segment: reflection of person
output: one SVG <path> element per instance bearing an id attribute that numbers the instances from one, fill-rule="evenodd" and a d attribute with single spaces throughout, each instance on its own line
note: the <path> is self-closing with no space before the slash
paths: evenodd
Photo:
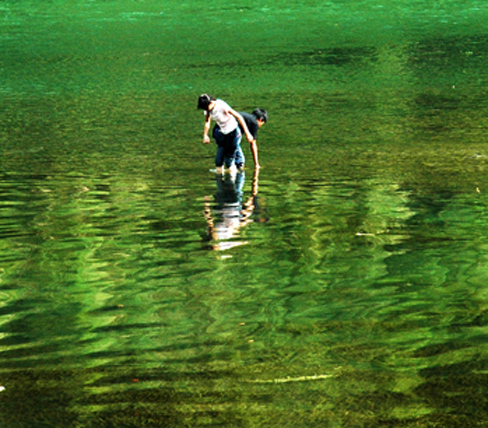
<path id="1" fill-rule="evenodd" d="M 218 251 L 225 250 L 248 243 L 247 242 L 235 240 L 241 228 L 253 221 L 250 217 L 253 213 L 257 202 L 259 170 L 255 169 L 253 178 L 252 193 L 244 204 L 242 200 L 245 177 L 243 170 L 234 175 L 229 174 L 223 175 L 217 175 L 217 186 L 216 203 L 213 208 L 210 197 L 204 197 L 204 213 L 208 226 L 208 239 L 212 242 L 211 248 Z"/>
<path id="2" fill-rule="evenodd" d="M 246 112 L 238 112 L 242 117 L 246 123 L 248 129 L 252 136 L 253 136 L 254 140 L 250 142 L 250 146 L 253 157 L 255 168 L 260 168 L 258 157 L 257 134 L 259 129 L 266 123 L 267 123 L 268 117 L 266 110 L 258 108 L 256 109 L 250 114 Z M 213 131 L 214 136 L 218 126 L 220 125 L 216 124 Z"/>
<path id="3" fill-rule="evenodd" d="M 225 101 L 215 98 L 207 94 L 202 94 L 198 100 L 198 108 L 205 110 L 205 118 L 203 142 L 208 145 L 210 141 L 208 134 L 210 128 L 211 120 L 215 121 L 219 126 L 217 130 L 213 135 L 218 146 L 215 162 L 218 172 L 222 172 L 222 168 L 224 164 L 229 169 L 234 163 L 238 169 L 242 169 L 244 165 L 244 157 L 240 146 L 241 136 L 241 128 L 250 144 L 254 141 L 254 138 L 248 129 L 245 121 L 241 115 L 230 107 Z"/>

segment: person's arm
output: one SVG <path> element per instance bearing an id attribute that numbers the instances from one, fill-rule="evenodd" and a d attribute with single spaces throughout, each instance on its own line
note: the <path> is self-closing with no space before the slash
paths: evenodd
<path id="1" fill-rule="evenodd" d="M 253 158 L 254 164 L 256 169 L 259 169 L 260 167 L 258 157 L 258 150 L 257 141 L 256 139 L 252 139 L 254 140 L 250 142 L 250 146 Z"/>
<path id="2" fill-rule="evenodd" d="M 249 143 L 253 143 L 251 142 L 255 140 L 253 136 L 249 131 L 245 121 L 241 115 L 237 112 L 231 108 L 230 110 L 229 108 L 229 113 L 231 114 L 236 118 L 244 132 Z"/>
<path id="3" fill-rule="evenodd" d="M 210 129 L 211 119 L 210 114 L 206 114 L 205 122 L 204 127 L 203 141 L 205 144 L 209 144 L 210 143 L 210 139 L 208 135 L 208 133 Z"/>

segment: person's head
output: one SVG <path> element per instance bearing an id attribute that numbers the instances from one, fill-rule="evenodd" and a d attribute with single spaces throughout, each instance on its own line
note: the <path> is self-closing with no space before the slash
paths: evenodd
<path id="1" fill-rule="evenodd" d="M 268 121 L 268 115 L 266 110 L 260 108 L 256 108 L 252 113 L 252 114 L 256 119 L 260 128 L 262 126 Z"/>
<path id="2" fill-rule="evenodd" d="M 203 94 L 199 96 L 198 101 L 198 109 L 202 109 L 206 111 L 207 111 L 212 101 L 216 101 L 214 100 L 216 99 L 208 94 Z"/>

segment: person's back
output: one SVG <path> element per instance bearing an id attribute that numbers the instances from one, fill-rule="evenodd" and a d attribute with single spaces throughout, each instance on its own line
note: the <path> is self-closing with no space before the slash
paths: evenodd
<path id="1" fill-rule="evenodd" d="M 247 126 L 249 131 L 256 140 L 257 137 L 257 133 L 259 129 L 259 125 L 257 120 L 255 116 L 252 114 L 245 112 L 239 112 L 239 113 L 243 118 L 246 123 Z"/>
<path id="2" fill-rule="evenodd" d="M 238 123 L 234 116 L 229 113 L 230 107 L 224 100 L 216 99 L 214 108 L 209 112 L 211 117 L 219 126 L 223 134 L 228 134 L 234 130 L 235 130 L 238 125 Z"/>

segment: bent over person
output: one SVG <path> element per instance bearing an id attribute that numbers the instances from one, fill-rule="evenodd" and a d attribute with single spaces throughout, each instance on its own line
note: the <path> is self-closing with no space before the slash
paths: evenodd
<path id="1" fill-rule="evenodd" d="M 239 112 L 245 121 L 248 129 L 252 136 L 253 136 L 253 140 L 250 144 L 251 152 L 253 156 L 253 160 L 256 168 L 260 168 L 258 156 L 257 137 L 258 130 L 266 123 L 267 123 L 268 117 L 266 110 L 258 108 L 256 109 L 250 114 L 246 112 Z"/>
<path id="2" fill-rule="evenodd" d="M 203 141 L 206 145 L 210 143 L 210 139 L 208 135 L 212 119 L 219 126 L 214 129 L 213 135 L 218 147 L 215 162 L 218 172 L 222 172 L 223 166 L 230 168 L 234 162 L 238 169 L 243 169 L 245 160 L 240 145 L 242 135 L 241 128 L 245 135 L 247 140 L 252 144 L 255 140 L 252 134 L 250 133 L 244 118 L 224 101 L 213 97 L 207 94 L 202 94 L 198 100 L 198 109 L 203 109 L 205 113 L 205 119 Z"/>

